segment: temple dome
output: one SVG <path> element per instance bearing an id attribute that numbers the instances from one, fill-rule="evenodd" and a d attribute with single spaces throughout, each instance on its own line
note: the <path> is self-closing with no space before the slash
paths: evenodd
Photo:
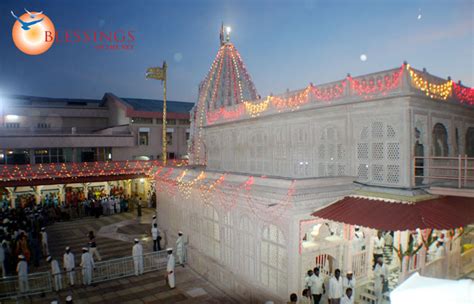
<path id="1" fill-rule="evenodd" d="M 220 33 L 220 47 L 206 77 L 199 85 L 199 97 L 191 113 L 191 136 L 189 144 L 189 155 L 191 164 L 205 164 L 205 149 L 203 141 L 203 128 L 206 123 L 206 113 L 223 107 L 227 107 L 243 103 L 244 101 L 257 99 L 257 92 L 254 84 L 249 75 L 241 57 L 234 45 L 230 42 L 229 29 L 224 36 L 224 28 L 222 25 Z"/>
<path id="2" fill-rule="evenodd" d="M 255 86 L 248 73 L 241 57 L 234 45 L 230 42 L 229 31 L 227 33 L 226 37 L 224 37 L 224 28 L 222 25 L 220 36 L 220 47 L 217 54 L 205 79 L 201 82 L 199 90 L 199 98 L 198 102 L 204 102 L 207 110 L 212 110 L 241 103 L 246 100 L 255 100 L 257 97 L 257 92 Z"/>

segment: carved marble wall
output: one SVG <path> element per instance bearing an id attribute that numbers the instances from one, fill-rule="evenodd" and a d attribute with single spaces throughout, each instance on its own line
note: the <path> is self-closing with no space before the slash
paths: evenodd
<path id="1" fill-rule="evenodd" d="M 248 179 L 247 175 L 226 174 L 225 186 L 221 185 L 212 192 L 207 192 L 202 185 L 206 185 L 222 174 L 205 172 L 206 178 L 198 183 L 190 184 L 202 171 L 187 170 L 178 188 L 166 184 L 163 180 L 157 179 L 157 206 L 158 222 L 162 230 L 167 246 L 174 247 L 177 232 L 181 230 L 189 241 L 188 253 L 190 266 L 202 275 L 244 303 L 262 303 L 270 299 L 278 303 L 286 300 L 289 294 L 299 289 L 300 278 L 304 276 L 300 269 L 299 237 L 298 228 L 301 217 L 309 217 L 312 211 L 335 201 L 353 190 L 352 180 L 345 178 L 335 178 L 324 182 L 317 179 L 296 182 L 295 191 L 288 200 L 288 187 L 293 183 L 287 179 L 265 178 L 256 178 L 250 190 L 239 189 L 235 186 Z M 173 177 L 182 175 L 182 169 L 176 169 L 173 173 Z"/>
<path id="2" fill-rule="evenodd" d="M 409 173 L 402 168 L 402 158 L 410 156 L 401 149 L 402 141 L 409 135 L 403 125 L 404 115 L 403 109 L 399 105 L 389 102 L 386 107 L 378 106 L 374 112 L 369 105 L 355 106 L 338 106 L 328 109 L 311 110 L 291 113 L 284 115 L 233 123 L 206 128 L 206 141 L 208 145 L 207 163 L 209 169 L 252 174 L 296 178 L 347 176 L 355 176 L 359 181 L 383 185 L 402 186 L 407 182 L 408 178 L 402 175 Z"/>

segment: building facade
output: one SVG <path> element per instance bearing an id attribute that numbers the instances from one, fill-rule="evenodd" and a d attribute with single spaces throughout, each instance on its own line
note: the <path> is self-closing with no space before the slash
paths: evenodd
<path id="1" fill-rule="evenodd" d="M 49 98 L 25 96 L 3 96 L 0 117 L 0 164 L 30 164 L 119 160 L 152 160 L 161 158 L 162 128 L 162 116 L 163 102 L 159 100 L 120 98 L 107 92 L 101 100 Z M 187 151 L 187 140 L 189 132 L 189 114 L 192 104 L 183 102 L 168 101 L 167 125 L 168 157 L 174 159 L 186 157 Z"/>
<path id="2" fill-rule="evenodd" d="M 42 165 L 49 169 L 64 162 L 64 170 L 70 170 L 74 164 L 83 163 L 95 164 L 110 161 L 157 160 L 161 159 L 162 149 L 162 120 L 163 102 L 159 100 L 152 100 L 128 98 L 120 98 L 111 93 L 106 93 L 101 100 L 54 98 L 23 96 L 2 96 L 0 104 L 0 165 L 31 165 L 35 168 Z M 138 178 L 119 180 L 115 177 L 91 177 L 89 182 L 78 182 L 72 179 L 66 184 L 58 184 L 47 179 L 55 178 L 44 174 L 46 179 L 44 184 L 24 181 L 14 186 L 0 186 L 0 201 L 10 201 L 11 206 L 22 206 L 22 201 L 33 195 L 39 204 L 46 196 L 58 198 L 59 203 L 67 202 L 68 193 L 82 193 L 87 197 L 88 192 L 100 192 L 111 193 L 111 189 L 119 189 L 125 196 L 136 195 L 144 200 L 148 199 L 153 187 L 147 178 Z M 168 160 L 187 158 L 187 142 L 190 130 L 189 113 L 192 103 L 167 101 L 167 144 Z M 9 166 L 6 170 L 15 170 L 15 166 Z"/>

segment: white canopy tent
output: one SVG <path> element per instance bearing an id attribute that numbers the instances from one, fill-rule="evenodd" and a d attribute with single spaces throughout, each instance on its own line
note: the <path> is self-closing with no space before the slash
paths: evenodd
<path id="1" fill-rule="evenodd" d="M 470 304 L 474 303 L 474 281 L 469 279 L 461 280 L 454 280 L 440 279 L 420 276 L 418 272 L 416 272 L 390 293 L 390 299 L 392 304 L 422 303 L 439 304 L 455 303 L 458 304 Z"/>

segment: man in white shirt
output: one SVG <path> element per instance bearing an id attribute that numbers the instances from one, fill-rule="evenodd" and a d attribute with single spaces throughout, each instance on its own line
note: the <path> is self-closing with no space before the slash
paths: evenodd
<path id="1" fill-rule="evenodd" d="M 21 293 L 26 292 L 29 290 L 28 277 L 28 265 L 26 261 L 25 256 L 19 254 L 18 258 L 19 262 L 18 261 L 16 272 L 17 270 L 19 284 L 19 288 Z"/>
<path id="2" fill-rule="evenodd" d="M 377 263 L 377 261 L 379 257 L 383 258 L 383 251 L 385 244 L 385 243 L 384 239 L 382 235 L 382 231 L 378 231 L 377 234 L 377 235 L 373 240 L 373 250 L 374 266 L 372 267 L 375 267 Z"/>
<path id="3" fill-rule="evenodd" d="M 428 261 L 432 261 L 437 258 L 436 257 L 437 248 L 438 241 L 434 240 L 436 241 L 431 242 L 433 243 L 429 246 L 428 253 Z"/>
<path id="4" fill-rule="evenodd" d="M 47 232 L 45 231 L 45 227 L 42 227 L 41 230 L 40 234 L 41 236 L 41 243 L 43 256 L 49 256 L 48 238 Z"/>
<path id="5" fill-rule="evenodd" d="M 178 233 L 178 237 L 176 243 L 176 252 L 178 259 L 179 264 L 183 267 L 186 259 L 186 254 L 185 239 L 184 239 L 182 231 L 179 231 Z"/>
<path id="6" fill-rule="evenodd" d="M 354 277 L 353 279 L 353 275 L 352 271 L 348 271 L 346 275 L 347 276 L 343 278 L 343 289 L 345 294 L 346 292 L 346 291 L 349 287 L 351 290 L 351 294 L 354 298 L 355 296 L 355 288 L 356 282 Z"/>
<path id="7" fill-rule="evenodd" d="M 365 239 L 364 234 L 360 229 L 360 227 L 355 227 L 354 238 L 352 241 L 353 241 L 353 247 L 356 252 L 358 252 L 365 249 Z"/>
<path id="8" fill-rule="evenodd" d="M 445 250 L 444 246 L 442 242 L 438 241 L 436 244 L 435 259 L 443 258 L 445 255 Z"/>
<path id="9" fill-rule="evenodd" d="M 47 262 L 51 264 L 51 271 L 53 279 L 55 286 L 55 291 L 58 291 L 62 289 L 62 279 L 60 267 L 58 262 L 56 261 L 58 260 L 53 260 L 51 256 L 48 256 L 47 258 Z"/>
<path id="10" fill-rule="evenodd" d="M 167 266 L 167 271 L 166 278 L 170 289 L 174 289 L 175 287 L 175 259 L 173 253 L 172 254 L 173 249 L 171 248 L 167 248 L 168 257 Z"/>
<path id="11" fill-rule="evenodd" d="M 311 289 L 313 282 L 311 278 L 313 274 L 313 271 L 308 269 L 307 274 L 304 280 L 305 282 L 305 288 L 311 290 Z"/>
<path id="12" fill-rule="evenodd" d="M 115 200 L 113 196 L 109 198 L 108 209 L 109 207 L 109 215 L 112 215 L 116 213 L 114 212 L 116 209 L 115 204 Z"/>
<path id="13" fill-rule="evenodd" d="M 442 232 L 437 240 L 438 242 L 442 242 L 444 245 L 445 241 L 445 234 L 443 231 L 443 234 Z"/>
<path id="14" fill-rule="evenodd" d="M 82 249 L 83 253 L 81 257 L 81 261 L 80 266 L 82 267 L 83 283 L 85 285 L 91 285 L 92 281 L 92 272 L 95 267 L 95 264 L 92 255 L 88 252 L 88 248 L 84 247 Z"/>
<path id="15" fill-rule="evenodd" d="M 325 291 L 324 282 L 323 278 L 320 275 L 320 271 L 319 267 L 315 267 L 312 275 L 311 276 L 311 280 L 312 282 L 310 290 L 312 295 L 313 301 L 314 304 L 319 304 L 323 295 Z"/>
<path id="16" fill-rule="evenodd" d="M 139 243 L 139 239 L 135 238 L 134 240 L 135 244 L 132 249 L 132 253 L 134 264 L 135 275 L 138 276 L 138 275 L 142 275 L 144 271 L 143 264 L 143 248 L 141 244 Z"/>
<path id="17" fill-rule="evenodd" d="M 377 261 L 377 263 L 374 269 L 374 292 L 377 299 L 375 304 L 381 304 L 383 300 L 383 286 L 385 281 L 388 280 L 388 270 L 384 264 L 383 265 L 383 260 L 380 256 Z"/>
<path id="18" fill-rule="evenodd" d="M 352 288 L 347 288 L 345 294 L 341 300 L 341 304 L 354 304 L 354 300 L 355 296 L 353 296 L 353 292 Z"/>
<path id="19" fill-rule="evenodd" d="M 330 302 L 330 304 L 340 304 L 341 299 L 343 296 L 343 284 L 342 279 L 340 276 L 340 270 L 336 268 L 335 272 L 335 276 L 330 279 L 329 284 L 328 298 Z"/>
<path id="20" fill-rule="evenodd" d="M 65 270 L 68 274 L 68 275 L 70 286 L 74 286 L 75 270 L 75 261 L 74 254 L 70 251 L 70 247 L 66 247 L 66 251 L 63 256 L 63 264 L 64 272 Z"/>
<path id="21" fill-rule="evenodd" d="M 151 230 L 152 237 L 153 243 L 153 251 L 159 251 L 161 250 L 160 243 L 160 235 L 159 231 L 157 227 L 157 224 L 154 224 L 152 229 Z"/>

